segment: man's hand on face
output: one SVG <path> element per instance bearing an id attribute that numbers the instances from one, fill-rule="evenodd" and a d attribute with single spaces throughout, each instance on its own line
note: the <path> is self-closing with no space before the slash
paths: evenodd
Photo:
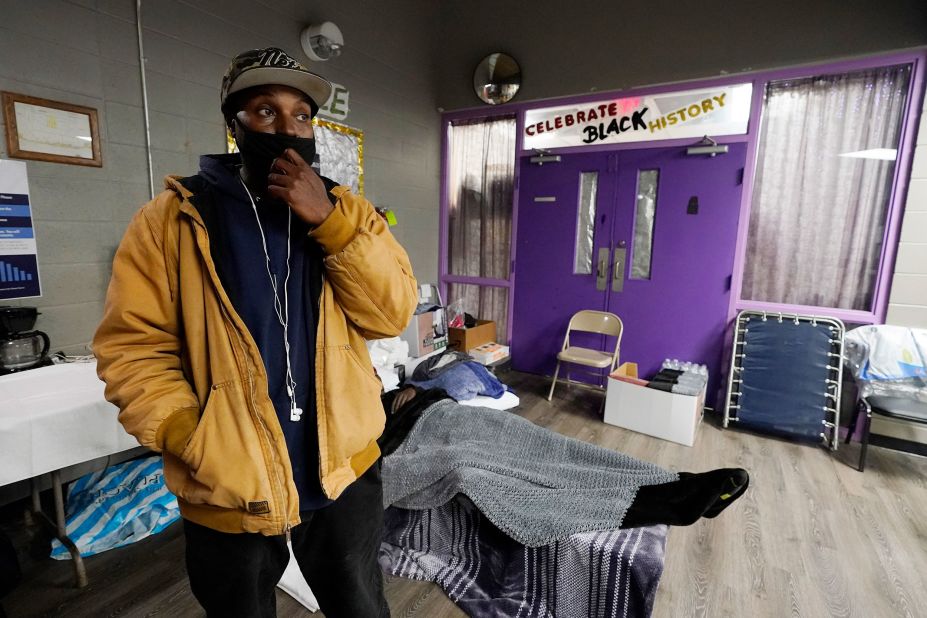
<path id="1" fill-rule="evenodd" d="M 287 148 L 282 156 L 275 159 L 268 177 L 268 194 L 285 202 L 297 216 L 313 227 L 322 223 L 334 209 L 328 197 L 324 184 L 318 174 L 295 150 Z"/>

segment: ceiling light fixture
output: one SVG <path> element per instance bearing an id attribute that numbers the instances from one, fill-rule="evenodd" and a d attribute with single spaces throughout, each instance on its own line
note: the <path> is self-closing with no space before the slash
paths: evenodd
<path id="1" fill-rule="evenodd" d="M 339 56 L 343 50 L 344 38 L 338 26 L 331 22 L 327 21 L 316 25 L 310 25 L 303 29 L 300 36 L 301 45 L 303 50 L 312 61 L 325 61 Z"/>

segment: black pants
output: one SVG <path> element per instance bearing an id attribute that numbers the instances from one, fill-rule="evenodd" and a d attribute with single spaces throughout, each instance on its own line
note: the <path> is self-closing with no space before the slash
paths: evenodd
<path id="1" fill-rule="evenodd" d="M 327 618 L 378 618 L 390 616 L 384 596 L 382 573 L 376 559 L 383 531 L 382 481 L 378 462 L 352 485 L 332 504 L 322 509 L 302 514 L 302 523 L 291 530 L 291 541 L 298 564 Z M 287 565 L 289 557 L 285 536 L 265 536 L 249 533 L 234 534 L 221 532 L 184 520 L 188 577 L 194 595 L 210 617 L 271 617 L 276 615 L 275 588 Z"/>

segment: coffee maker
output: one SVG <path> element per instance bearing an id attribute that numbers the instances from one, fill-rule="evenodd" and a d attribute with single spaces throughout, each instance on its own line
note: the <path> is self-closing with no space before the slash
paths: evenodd
<path id="1" fill-rule="evenodd" d="M 37 309 L 33 307 L 0 306 L 0 374 L 5 374 L 32 368 L 48 363 L 49 339 L 46 333 L 33 329 L 38 315 Z"/>

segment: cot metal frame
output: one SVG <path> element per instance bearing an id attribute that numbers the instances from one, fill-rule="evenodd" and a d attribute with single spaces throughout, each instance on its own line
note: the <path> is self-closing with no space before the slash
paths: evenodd
<path id="1" fill-rule="evenodd" d="M 826 317 L 750 310 L 744 310 L 739 313 L 735 321 L 734 339 L 732 348 L 725 409 L 723 419 L 723 427 L 728 428 L 731 422 L 737 422 L 740 405 L 741 388 L 743 383 L 741 362 L 747 353 L 746 338 L 749 320 L 757 318 L 763 321 L 774 319 L 781 323 L 787 320 L 795 323 L 808 322 L 815 326 L 822 324 L 829 327 L 831 349 L 828 353 L 830 360 L 828 367 L 828 376 L 825 380 L 823 397 L 828 404 L 821 407 L 823 411 L 821 441 L 835 452 L 839 443 L 839 427 L 843 370 L 845 324 L 840 319 Z"/>

